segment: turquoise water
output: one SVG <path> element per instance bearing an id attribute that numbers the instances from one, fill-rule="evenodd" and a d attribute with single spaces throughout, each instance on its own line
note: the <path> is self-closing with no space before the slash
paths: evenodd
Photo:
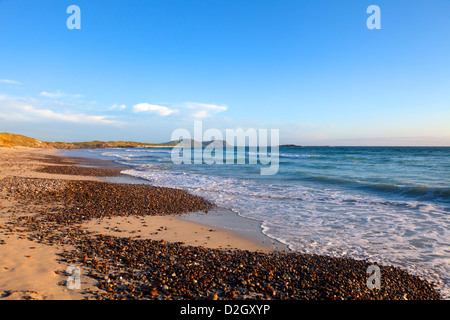
<path id="1" fill-rule="evenodd" d="M 403 267 L 411 272 L 436 283 L 444 296 L 450 299 L 450 182 L 450 148 L 439 147 L 281 147 L 276 155 L 279 159 L 279 170 L 276 175 L 264 176 L 260 174 L 260 165 L 248 165 L 248 158 L 255 155 L 249 150 L 235 153 L 234 159 L 246 159 L 247 164 L 189 164 L 175 165 L 171 160 L 171 149 L 158 148 L 146 149 L 75 150 L 69 153 L 76 155 L 115 160 L 130 167 L 123 173 L 145 179 L 155 185 L 181 188 L 206 198 L 219 205 L 233 210 L 243 216 L 261 221 L 264 233 L 286 244 L 292 249 L 300 252 L 352 257 Z"/>

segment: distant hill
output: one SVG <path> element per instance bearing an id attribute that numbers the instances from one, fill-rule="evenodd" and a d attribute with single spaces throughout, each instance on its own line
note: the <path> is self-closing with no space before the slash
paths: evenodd
<path id="1" fill-rule="evenodd" d="M 7 147 L 14 147 L 18 146 L 27 147 L 52 148 L 61 149 L 83 149 L 106 148 L 124 148 L 147 147 L 171 147 L 175 144 L 140 143 L 142 142 L 124 141 L 101 141 L 79 142 L 68 143 L 64 142 L 55 142 L 41 141 L 21 135 L 9 133 L 0 133 L 0 146 Z"/>
<path id="2" fill-rule="evenodd" d="M 172 147 L 172 145 L 152 143 L 146 143 L 130 141 L 91 141 L 89 142 L 74 142 L 69 144 L 76 148 L 125 148 L 146 147 Z"/>
<path id="3" fill-rule="evenodd" d="M 211 146 L 217 146 L 215 147 L 221 146 L 225 147 L 229 145 L 226 141 L 220 140 L 215 140 L 199 142 L 192 139 L 183 139 L 185 140 L 177 141 L 172 141 L 165 143 L 165 144 L 173 146 L 177 145 L 185 147 L 205 147 L 211 144 Z"/>
<path id="4" fill-rule="evenodd" d="M 33 147 L 45 147 L 46 143 L 38 140 L 21 135 L 14 134 L 8 133 L 0 133 L 0 146 L 12 147 L 16 146 Z"/>
<path id="5" fill-rule="evenodd" d="M 286 145 L 281 145 L 278 147 L 286 147 L 295 148 L 299 148 L 303 146 L 292 144 L 284 144 Z"/>
<path id="6" fill-rule="evenodd" d="M 219 140 L 200 142 L 190 139 L 185 139 L 181 141 L 172 141 L 164 143 L 146 143 L 130 141 L 103 141 L 73 142 L 69 143 L 65 142 L 55 142 L 41 141 L 21 135 L 9 133 L 0 133 L 0 147 L 14 147 L 18 146 L 27 147 L 50 148 L 61 149 L 95 149 L 118 148 L 135 148 L 139 147 L 143 148 L 150 147 L 172 147 L 181 143 L 181 146 L 200 147 L 205 147 L 213 143 L 211 146 L 228 146 L 227 141 Z"/>

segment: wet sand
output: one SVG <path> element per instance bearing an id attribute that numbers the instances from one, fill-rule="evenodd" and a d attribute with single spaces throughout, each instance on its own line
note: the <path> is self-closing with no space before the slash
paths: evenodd
<path id="1" fill-rule="evenodd" d="M 232 230 L 228 231 L 223 226 L 217 227 L 211 226 L 206 222 L 202 224 L 189 221 L 183 217 L 191 215 L 188 213 L 181 216 L 177 215 L 147 216 L 115 217 L 104 219 L 96 219 L 90 220 L 82 225 L 85 229 L 96 234 L 103 234 L 118 237 L 131 237 L 134 239 L 149 239 L 158 241 L 177 242 L 182 242 L 186 245 L 195 246 L 202 246 L 207 248 L 224 249 L 240 249 L 244 250 L 269 252 L 275 249 L 284 249 L 284 246 L 263 235 L 259 235 L 258 227 L 255 223 L 254 229 L 249 230 L 249 234 L 240 236 L 240 230 Z M 213 209 L 204 215 L 214 214 L 222 209 Z M 237 220 L 240 218 L 232 218 Z"/>
<path id="2" fill-rule="evenodd" d="M 31 206 L 17 203 L 15 197 L 2 193 L 0 203 L 0 299 L 29 299 L 33 300 L 48 299 L 64 300 L 81 299 L 91 296 L 80 290 L 69 290 L 65 284 L 68 276 L 65 272 L 70 265 L 61 261 L 60 254 L 70 247 L 62 245 L 48 245 L 28 240 L 26 234 L 9 228 L 17 217 L 34 215 L 35 208 L 48 206 L 37 205 Z M 235 248 L 266 251 L 275 249 L 263 237 L 249 238 L 241 237 L 220 228 L 184 221 L 174 216 L 144 216 L 130 218 L 116 217 L 100 221 L 94 219 L 86 223 L 85 227 L 94 233 L 98 231 L 102 233 L 125 237 L 135 236 L 136 238 L 164 240 L 170 242 L 180 241 L 190 245 L 204 246 L 210 248 Z M 74 180 L 103 182 L 105 177 L 119 177 L 121 167 L 111 163 L 92 159 L 66 158 L 59 156 L 57 150 L 47 149 L 22 148 L 0 148 L 0 180 L 13 177 L 22 178 L 52 179 L 68 181 Z M 83 287 L 90 290 L 94 288 L 97 280 L 84 276 Z M 143 181 L 129 181 L 134 178 L 124 176 L 121 183 L 140 183 Z M 123 228 L 122 233 L 118 234 L 115 227 L 126 224 L 128 232 Z M 137 233 L 134 225 L 128 222 L 135 220 L 141 230 Z M 157 237 L 155 233 L 161 225 L 166 227 Z M 144 220 L 147 227 L 141 225 Z M 97 168 L 102 165 L 107 168 Z"/>
<path id="3" fill-rule="evenodd" d="M 225 213 L 207 201 L 177 189 L 153 187 L 147 184 L 116 182 L 127 178 L 120 175 L 120 169 L 111 164 L 59 157 L 51 150 L 21 149 L 1 149 L 0 154 L 0 255 L 0 299 L 205 299 L 440 299 L 439 295 L 429 283 L 398 268 L 381 266 L 381 289 L 369 289 L 366 285 L 368 262 L 283 251 L 261 234 L 254 221 L 248 221 L 236 229 L 235 216 Z M 81 289 L 69 290 L 64 280 L 68 275 L 65 271 L 70 264 L 81 267 Z M 106 181 L 102 173 L 115 175 L 116 183 Z M 249 237 L 239 237 L 238 232 L 245 234 L 247 229 Z M 84 169 L 72 168 L 77 163 Z M 42 169 L 52 165 L 60 168 Z"/>

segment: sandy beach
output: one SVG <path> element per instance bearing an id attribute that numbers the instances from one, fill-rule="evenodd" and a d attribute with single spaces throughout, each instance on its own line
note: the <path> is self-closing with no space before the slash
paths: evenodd
<path id="1" fill-rule="evenodd" d="M 69 265 L 60 262 L 59 254 L 68 249 L 63 246 L 50 246 L 28 240 L 22 233 L 7 228 L 10 220 L 18 216 L 18 203 L 10 197 L 1 198 L 0 205 L 0 299 L 83 299 L 86 295 L 82 294 L 80 290 L 68 290 L 65 284 L 67 277 L 65 271 Z M 91 232 L 115 236 L 162 240 L 170 242 L 183 242 L 187 245 L 197 245 L 212 248 L 232 248 L 252 250 L 269 251 L 276 248 L 268 242 L 264 243 L 240 237 L 221 229 L 183 220 L 174 216 L 146 216 L 142 217 L 117 217 L 106 219 L 94 219 L 82 225 Z M 15 148 L 0 148 L 0 179 L 11 177 L 36 178 L 44 179 L 104 181 L 101 172 L 96 171 L 96 176 L 76 173 L 68 174 L 59 174 L 51 169 L 62 165 L 70 165 L 75 162 L 68 160 L 62 162 L 57 160 L 57 150 L 49 149 Z M 83 286 L 89 288 L 94 286 L 94 281 L 87 277 L 82 277 L 87 281 Z M 19 214 L 27 214 L 26 209 L 22 209 Z M 115 170 L 111 170 L 104 175 L 108 176 Z M 46 168 L 45 172 L 39 171 Z"/>
<path id="2" fill-rule="evenodd" d="M 51 300 L 82 299 L 323 299 L 440 299 L 429 283 L 396 268 L 382 266 L 383 285 L 381 290 L 369 290 L 366 285 L 368 262 L 299 254 L 287 251 L 286 247 L 268 238 L 260 232 L 258 223 L 230 215 L 203 199 L 180 190 L 133 183 L 111 183 L 106 178 L 116 176 L 120 182 L 120 167 L 102 162 L 61 157 L 53 149 L 0 148 L 0 299 L 47 299 Z M 72 265 L 79 266 L 81 271 L 81 289 L 69 289 L 67 268 Z M 245 225 L 249 230 L 233 230 L 235 225 Z"/>
<path id="3" fill-rule="evenodd" d="M 64 284 L 67 278 L 64 274 L 68 266 L 60 263 L 58 254 L 62 252 L 63 248 L 59 246 L 50 246 L 28 240 L 23 232 L 18 232 L 10 225 L 15 218 L 19 216 L 33 214 L 26 209 L 22 207 L 11 197 L 2 195 L 0 203 L 0 299 L 11 300 L 31 299 L 36 300 L 45 299 L 68 300 L 83 298 L 79 290 L 68 290 Z M 13 176 L 20 177 L 48 178 L 48 174 L 36 172 L 35 170 L 43 165 L 39 159 L 44 159 L 55 154 L 55 150 L 48 150 L 24 148 L 0 148 L 0 179 Z M 58 178 L 70 179 L 70 177 L 59 177 Z M 86 177 L 78 177 L 83 179 Z M 93 177 L 89 178 L 98 179 Z"/>

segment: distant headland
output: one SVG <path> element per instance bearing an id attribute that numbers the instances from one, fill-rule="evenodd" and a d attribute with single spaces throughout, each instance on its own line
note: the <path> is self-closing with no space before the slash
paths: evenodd
<path id="1" fill-rule="evenodd" d="M 42 141 L 21 135 L 9 133 L 0 133 L 0 146 L 7 147 L 15 147 L 19 146 L 26 147 L 45 148 L 64 149 L 84 149 L 117 148 L 126 148 L 149 147 L 173 147 L 177 142 L 159 143 L 146 143 L 130 141 L 103 141 L 73 142 L 54 142 Z"/>

